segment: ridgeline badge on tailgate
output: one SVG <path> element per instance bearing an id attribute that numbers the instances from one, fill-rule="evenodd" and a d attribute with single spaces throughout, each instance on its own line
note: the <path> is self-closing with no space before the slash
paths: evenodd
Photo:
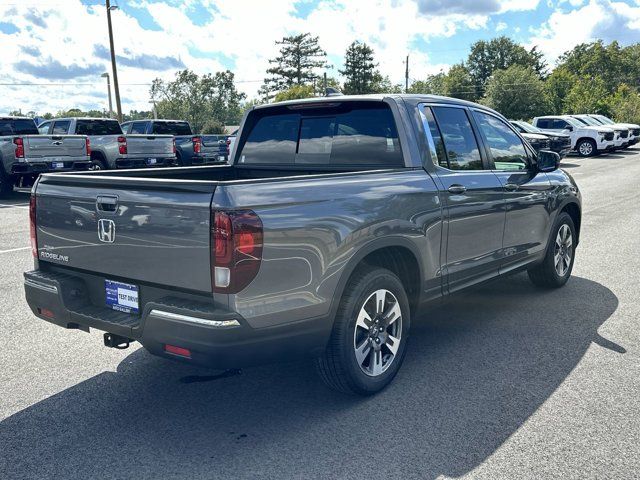
<path id="1" fill-rule="evenodd" d="M 115 240 L 115 224 L 113 220 L 107 219 L 100 219 L 98 222 L 98 237 L 101 242 L 108 243 L 113 243 Z"/>

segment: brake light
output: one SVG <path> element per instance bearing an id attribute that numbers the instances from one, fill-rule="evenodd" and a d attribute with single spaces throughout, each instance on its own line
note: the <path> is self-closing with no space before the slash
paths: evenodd
<path id="1" fill-rule="evenodd" d="M 257 214 L 251 210 L 233 211 L 224 211 L 218 210 L 213 212 L 211 235 L 212 255 L 212 287 L 215 292 L 224 293 L 236 293 L 248 286 L 258 273 L 262 257 L 263 243 L 263 225 Z"/>
<path id="2" fill-rule="evenodd" d="M 30 198 L 29 207 L 30 231 L 30 237 L 31 249 L 33 257 L 37 259 L 38 253 L 37 243 L 36 228 L 36 197 L 33 193 Z"/>
<path id="3" fill-rule="evenodd" d="M 202 141 L 201 137 L 194 137 L 192 138 L 194 154 L 199 154 L 201 153 Z"/>
<path id="4" fill-rule="evenodd" d="M 86 141 L 86 155 L 89 156 L 91 155 L 90 139 L 87 136 Z"/>
<path id="5" fill-rule="evenodd" d="M 172 143 L 172 153 L 175 154 L 176 154 L 177 151 L 176 146 L 176 142 L 175 138 L 173 138 Z"/>
<path id="6" fill-rule="evenodd" d="M 13 143 L 15 144 L 15 157 L 18 158 L 24 158 L 24 143 L 22 138 L 18 137 L 17 137 L 13 139 Z"/>
<path id="7" fill-rule="evenodd" d="M 126 137 L 121 136 L 117 138 L 119 153 L 119 154 L 123 155 L 127 154 L 127 141 Z"/>
<path id="8" fill-rule="evenodd" d="M 227 155 L 230 155 L 230 149 L 231 141 L 228 137 L 226 140 L 226 147 Z"/>

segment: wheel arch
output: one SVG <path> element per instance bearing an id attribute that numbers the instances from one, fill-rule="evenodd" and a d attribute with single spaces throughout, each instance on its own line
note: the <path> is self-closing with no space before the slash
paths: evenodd
<path id="1" fill-rule="evenodd" d="M 573 201 L 569 201 L 563 205 L 559 213 L 565 212 L 572 218 L 576 232 L 576 244 L 579 243 L 580 238 L 581 220 L 581 212 L 580 207 L 577 202 Z"/>

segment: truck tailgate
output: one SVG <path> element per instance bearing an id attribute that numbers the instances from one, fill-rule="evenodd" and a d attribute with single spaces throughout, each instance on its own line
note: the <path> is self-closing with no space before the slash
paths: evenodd
<path id="1" fill-rule="evenodd" d="M 70 135 L 57 136 L 53 135 L 29 135 L 24 137 L 25 153 L 25 158 L 62 157 L 86 157 L 86 137 L 82 136 Z"/>
<path id="2" fill-rule="evenodd" d="M 215 185 L 207 184 L 162 186 L 157 182 L 105 176 L 60 175 L 43 175 L 36 188 L 36 217 L 38 253 L 39 260 L 98 274 L 108 279 L 155 284 L 207 292 L 211 290 L 210 263 L 210 207 Z"/>
<path id="3" fill-rule="evenodd" d="M 126 135 L 127 141 L 128 156 L 147 156 L 151 155 L 168 156 L 173 156 L 173 136 L 169 135 L 141 135 Z"/>

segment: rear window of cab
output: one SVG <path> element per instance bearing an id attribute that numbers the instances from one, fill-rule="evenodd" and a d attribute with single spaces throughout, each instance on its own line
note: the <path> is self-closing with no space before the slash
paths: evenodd
<path id="1" fill-rule="evenodd" d="M 398 133 L 393 115 L 388 105 L 382 102 L 343 102 L 345 103 L 316 104 L 310 108 L 304 104 L 255 110 L 247 119 L 248 133 L 240 149 L 238 164 L 333 166 L 353 165 L 394 167 L 403 166 L 403 159 L 398 137 Z"/>

